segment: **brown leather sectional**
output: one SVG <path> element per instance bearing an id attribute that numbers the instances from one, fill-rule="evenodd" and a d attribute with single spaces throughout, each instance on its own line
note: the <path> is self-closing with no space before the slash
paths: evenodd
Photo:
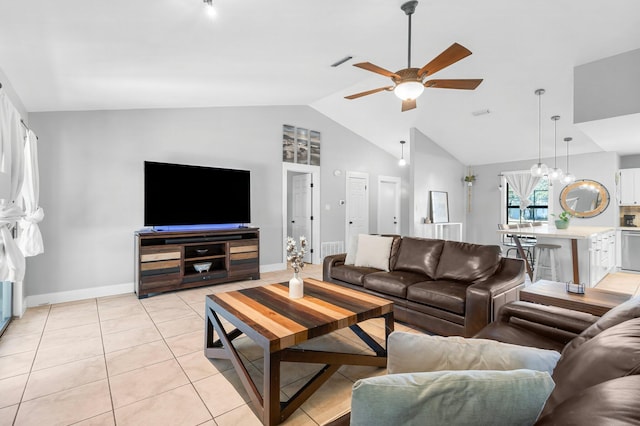
<path id="1" fill-rule="evenodd" d="M 500 306 L 517 299 L 517 289 L 523 285 L 525 277 L 525 268 L 522 259 L 501 258 L 499 246 L 474 244 L 461 242 L 396 236 L 392 244 L 388 272 L 377 269 L 344 264 L 346 254 L 329 256 L 324 259 L 323 270 L 323 280 L 377 295 L 393 301 L 395 319 L 440 335 L 453 335 L 472 336 L 492 321 Z"/>
<path id="2" fill-rule="evenodd" d="M 559 350 L 563 353 L 553 372 L 555 387 L 535 425 L 640 425 L 640 324 L 640 297 L 636 297 L 613 309 L 601 317 L 561 308 L 551 307 L 525 302 L 510 303 L 502 308 L 498 319 L 474 337 L 492 339 L 520 345 Z"/>

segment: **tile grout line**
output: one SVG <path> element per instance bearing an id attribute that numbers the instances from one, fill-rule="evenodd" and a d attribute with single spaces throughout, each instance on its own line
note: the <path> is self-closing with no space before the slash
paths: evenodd
<path id="1" fill-rule="evenodd" d="M 32 361 L 29 369 L 28 376 L 19 401 L 17 410 L 16 410 L 12 424 L 16 423 L 21 406 L 22 407 L 24 395 L 29 382 L 35 361 L 38 355 L 38 351 L 43 337 L 47 322 L 48 322 L 51 311 L 51 305 L 48 305 L 46 317 L 40 333 L 40 337 L 37 345 L 35 350 L 34 357 Z"/>
<path id="2" fill-rule="evenodd" d="M 100 314 L 99 303 L 98 298 L 96 298 L 96 307 L 98 318 L 98 324 L 100 331 L 100 338 L 102 347 L 103 355 L 103 359 L 105 368 L 105 372 L 107 377 L 107 384 L 109 392 L 109 397 L 111 405 L 111 412 L 114 423 L 115 426 L 117 423 L 115 416 L 115 409 L 111 387 L 110 376 L 108 367 L 106 359 L 106 350 L 104 344 L 104 337 L 102 329 L 102 323 Z"/>

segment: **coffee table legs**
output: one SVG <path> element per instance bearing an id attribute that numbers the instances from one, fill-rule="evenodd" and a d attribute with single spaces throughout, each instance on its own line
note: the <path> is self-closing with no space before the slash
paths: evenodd
<path id="1" fill-rule="evenodd" d="M 306 350 L 294 348 L 287 348 L 280 351 L 271 352 L 266 347 L 264 351 L 264 386 L 262 396 L 242 362 L 238 353 L 231 342 L 243 333 L 237 329 L 226 332 L 217 315 L 211 308 L 207 307 L 205 323 L 205 357 L 210 358 L 229 359 L 238 374 L 245 389 L 249 395 L 256 413 L 265 425 L 276 425 L 285 420 L 297 409 L 323 384 L 343 365 L 359 365 L 385 367 L 387 358 L 386 344 L 389 335 L 394 329 L 393 311 L 384 315 L 385 323 L 385 349 L 356 324 L 349 327 L 377 354 L 371 355 Z M 294 395 L 288 401 L 280 402 L 280 378 L 281 362 L 297 362 L 325 364 L 323 368 L 317 373 Z M 214 340 L 214 330 L 220 339 Z"/>

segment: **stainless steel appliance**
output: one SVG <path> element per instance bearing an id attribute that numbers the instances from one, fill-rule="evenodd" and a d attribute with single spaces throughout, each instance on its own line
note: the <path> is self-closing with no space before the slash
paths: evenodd
<path id="1" fill-rule="evenodd" d="M 634 223 L 636 215 L 633 215 L 625 214 L 623 217 L 624 226 L 627 227 L 635 227 L 636 225 Z"/>
<path id="2" fill-rule="evenodd" d="M 635 271 L 640 271 L 640 231 L 629 231 L 623 230 L 621 233 L 622 242 L 621 247 L 622 256 L 621 261 L 621 269 Z"/>

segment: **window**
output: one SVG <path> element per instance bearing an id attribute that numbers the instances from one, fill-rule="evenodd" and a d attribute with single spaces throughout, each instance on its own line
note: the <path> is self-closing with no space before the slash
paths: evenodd
<path id="1" fill-rule="evenodd" d="M 513 223 L 541 221 L 548 221 L 549 182 L 547 178 L 542 178 L 529 198 L 531 204 L 524 210 L 524 214 L 522 218 L 520 217 L 521 213 L 519 206 L 519 198 L 512 190 L 508 183 L 506 193 L 507 223 Z"/>

